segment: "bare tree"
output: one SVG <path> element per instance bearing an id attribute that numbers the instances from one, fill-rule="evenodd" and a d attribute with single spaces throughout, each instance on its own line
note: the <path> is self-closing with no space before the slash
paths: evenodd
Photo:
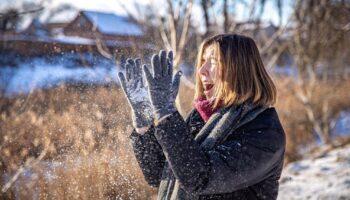
<path id="1" fill-rule="evenodd" d="M 167 0 L 167 13 L 165 17 L 162 17 L 158 15 L 159 29 L 164 46 L 168 49 L 172 49 L 175 54 L 174 64 L 175 68 L 178 68 L 182 57 L 182 53 L 187 41 L 188 37 L 188 31 L 190 26 L 190 22 L 192 10 L 193 1 L 191 0 L 185 3 L 184 1 L 178 1 L 174 6 L 172 0 Z"/>
<path id="2" fill-rule="evenodd" d="M 291 51 L 294 57 L 298 72 L 298 87 L 294 89 L 294 93 L 303 106 L 308 119 L 312 126 L 314 131 L 323 143 L 330 143 L 330 137 L 332 126 L 332 121 L 340 111 L 336 112 L 330 105 L 330 98 L 331 94 L 320 97 L 315 96 L 316 87 L 326 80 L 322 78 L 325 73 L 329 73 L 324 69 L 320 68 L 329 54 L 336 55 L 339 50 L 338 45 L 346 41 L 345 34 L 347 30 L 336 27 L 346 27 L 350 19 L 350 10 L 345 8 L 349 8 L 349 1 L 340 1 L 324 0 L 320 1 L 312 0 L 298 0 L 295 5 L 294 12 L 294 27 L 291 39 L 293 39 L 290 46 Z M 342 14 L 338 15 L 340 11 Z"/>
<path id="3" fill-rule="evenodd" d="M 151 40 L 161 47 L 169 50 L 173 50 L 175 55 L 174 62 L 175 69 L 178 69 L 182 57 L 182 53 L 185 47 L 188 40 L 189 29 L 191 25 L 191 16 L 192 12 L 193 0 L 189 0 L 185 1 L 181 0 L 177 1 L 165 0 L 166 12 L 165 16 L 158 14 L 157 7 L 152 2 L 144 7 L 136 3 L 133 5 L 136 10 L 144 9 L 147 13 L 143 16 L 135 16 L 136 14 L 128 9 L 120 0 L 120 4 L 128 14 L 130 18 L 136 21 L 143 26 Z M 162 38 L 160 43 L 154 38 Z"/>
<path id="4" fill-rule="evenodd" d="M 262 55 L 265 59 L 267 68 L 272 68 L 280 57 L 283 52 L 288 48 L 285 42 L 281 41 L 281 37 L 285 32 L 289 23 L 277 26 L 273 32 L 266 31 L 266 26 L 261 26 L 261 18 L 264 12 L 267 1 L 265 0 L 255 0 L 248 2 L 243 0 L 239 1 L 221 0 L 223 1 L 207 1 L 203 0 L 200 3 L 204 17 L 206 31 L 202 37 L 206 37 L 214 33 L 218 33 L 222 31 L 226 33 L 231 32 L 240 33 L 251 36 L 255 40 Z M 246 21 L 242 22 L 236 22 L 233 10 L 234 11 L 237 7 L 238 4 L 243 4 L 247 9 L 248 16 Z M 213 9 L 219 9 L 222 14 L 223 24 L 214 24 L 218 22 L 212 18 L 216 17 L 211 13 L 215 13 Z M 270 0 L 276 5 L 279 15 L 281 24 L 282 15 L 283 11 L 282 6 L 283 5 L 281 0 Z M 217 27 L 213 32 L 213 27 Z M 246 26 L 250 26 L 248 30 Z"/>
<path id="5" fill-rule="evenodd" d="M 205 30 L 204 37 L 206 37 L 211 34 L 212 30 L 211 29 L 212 26 L 211 25 L 209 13 L 210 6 L 211 7 L 213 6 L 213 2 L 211 1 L 205 0 L 201 0 L 200 5 L 202 9 L 204 18 L 205 26 Z"/>
<path id="6" fill-rule="evenodd" d="M 0 13 L 0 31 L 14 31 L 20 20 L 23 15 L 35 13 L 39 12 L 43 10 L 43 7 L 39 7 L 34 9 L 29 10 L 21 11 L 17 9 L 10 9 L 3 11 L 5 12 Z"/>
<path id="7" fill-rule="evenodd" d="M 189 0 L 185 1 L 183 0 L 173 1 L 169 0 L 165 0 L 166 12 L 165 16 L 158 13 L 160 12 L 154 9 L 158 8 L 152 2 L 147 6 L 142 8 L 139 4 L 135 3 L 134 8 L 138 10 L 142 9 L 148 11 L 145 16 L 137 16 L 131 11 L 120 1 L 121 6 L 126 10 L 130 18 L 135 20 L 142 25 L 146 33 L 150 40 L 154 41 L 155 45 L 167 50 L 172 50 L 175 56 L 174 59 L 174 69 L 179 71 L 179 66 L 183 57 L 184 49 L 187 44 L 189 36 L 189 30 L 191 26 L 191 18 L 192 12 L 193 0 Z M 194 89 L 194 84 L 183 75 L 182 81 L 190 88 Z M 181 108 L 180 97 L 177 100 L 177 105 L 180 113 L 184 113 Z"/>

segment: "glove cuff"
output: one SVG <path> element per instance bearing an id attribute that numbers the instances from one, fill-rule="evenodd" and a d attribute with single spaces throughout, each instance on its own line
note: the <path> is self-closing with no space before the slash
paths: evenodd
<path id="1" fill-rule="evenodd" d="M 145 127 L 150 126 L 153 124 L 153 116 L 152 118 L 151 113 L 144 113 L 142 114 L 133 112 L 132 115 L 132 119 L 133 127 L 136 128 L 141 128 Z"/>

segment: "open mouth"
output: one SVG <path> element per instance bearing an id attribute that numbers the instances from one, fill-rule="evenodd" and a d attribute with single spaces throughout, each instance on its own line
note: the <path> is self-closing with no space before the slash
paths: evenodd
<path id="1" fill-rule="evenodd" d="M 203 86 L 205 91 L 207 91 L 213 88 L 213 84 L 204 84 Z"/>

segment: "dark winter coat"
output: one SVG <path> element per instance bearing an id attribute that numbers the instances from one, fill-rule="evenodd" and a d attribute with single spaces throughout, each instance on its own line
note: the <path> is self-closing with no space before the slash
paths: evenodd
<path id="1" fill-rule="evenodd" d="M 274 108 L 268 108 L 251 121 L 239 128 L 223 142 L 210 151 L 203 151 L 194 139 L 195 136 L 205 124 L 198 112 L 194 109 L 184 121 L 178 111 L 160 122 L 156 127 L 152 127 L 143 135 L 138 134 L 134 130 L 130 136 L 136 157 L 143 172 L 145 179 L 151 186 L 159 187 L 158 199 L 243 199 L 253 200 L 258 199 L 277 199 L 279 180 L 283 165 L 285 146 L 285 135 L 277 114 Z"/>

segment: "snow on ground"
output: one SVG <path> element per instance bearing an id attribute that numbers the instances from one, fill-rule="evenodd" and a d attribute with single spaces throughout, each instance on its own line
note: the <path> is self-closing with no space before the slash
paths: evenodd
<path id="1" fill-rule="evenodd" d="M 307 159 L 288 164 L 284 169 L 280 181 L 279 195 L 278 200 L 302 200 L 306 199 L 315 200 L 350 200 L 350 144 L 342 148 L 335 149 L 325 154 L 313 159 Z"/>
<path id="2" fill-rule="evenodd" d="M 27 93 L 37 88 L 46 88 L 58 85 L 64 82 L 74 82 L 91 84 L 98 83 L 102 84 L 114 81 L 116 82 L 115 78 L 116 76 L 116 70 L 114 69 L 109 70 L 105 68 L 97 68 L 93 69 L 89 68 L 77 68 L 73 69 L 65 67 L 60 65 L 44 66 L 39 65 L 34 67 L 28 67 L 14 72 L 13 76 L 6 87 L 5 94 L 23 93 Z"/>
<path id="3" fill-rule="evenodd" d="M 91 84 L 102 85 L 112 83 L 119 83 L 117 76 L 118 69 L 113 62 L 107 59 L 89 54 L 83 55 L 84 57 L 85 67 L 81 62 L 81 58 L 77 54 L 72 53 L 61 55 L 57 55 L 45 57 L 39 57 L 28 59 L 17 58 L 12 55 L 7 55 L 9 57 L 1 56 L 0 71 L 0 91 L 4 92 L 7 95 L 13 95 L 21 93 L 29 93 L 35 89 L 55 87 L 56 86 L 63 83 L 72 83 Z"/>

